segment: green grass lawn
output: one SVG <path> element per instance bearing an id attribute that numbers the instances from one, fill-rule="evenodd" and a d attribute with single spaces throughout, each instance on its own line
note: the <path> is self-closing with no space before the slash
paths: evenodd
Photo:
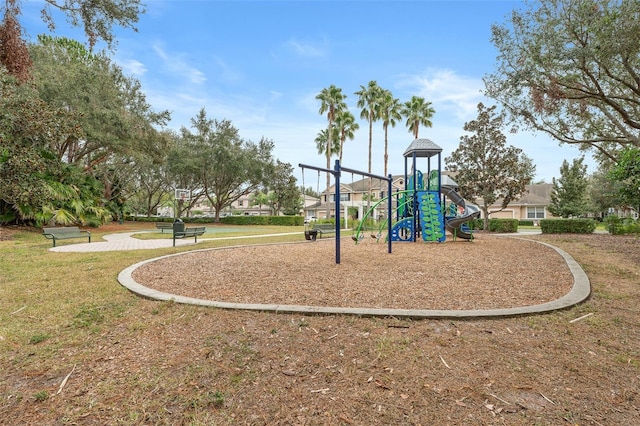
<path id="1" fill-rule="evenodd" d="M 37 231 L 25 231 L 16 232 L 11 241 L 0 241 L 0 343 L 9 343 L 16 348 L 30 346 L 28 351 L 38 355 L 39 346 L 31 346 L 30 342 L 46 340 L 50 338 L 60 339 L 59 334 L 63 330 L 64 337 L 60 343 L 66 345 L 86 338 L 86 332 L 108 322 L 139 300 L 118 284 L 117 276 L 120 271 L 130 265 L 148 258 L 178 252 L 192 250 L 193 246 L 185 248 L 172 248 L 149 250 L 78 253 L 49 252 L 51 241 L 46 239 Z M 256 235 L 256 238 L 242 240 L 243 244 L 275 242 L 303 241 L 304 237 L 303 227 L 250 227 L 244 232 L 236 227 L 226 232 L 216 225 L 216 232 L 208 232 L 202 237 L 213 238 L 225 236 Z M 139 238 L 171 238 L 171 233 L 162 234 L 144 226 L 122 226 L 122 232 L 141 232 L 134 235 Z M 198 243 L 198 248 L 214 247 L 238 244 L 237 240 L 221 240 Z M 92 230 L 92 242 L 102 241 L 102 235 L 114 233 L 113 229 L 106 230 Z M 264 234 L 290 233 L 295 231 L 294 235 L 259 237 Z M 9 352 L 1 351 L 0 358 L 8 356 Z M 65 240 L 63 244 L 71 244 L 73 240 Z"/>
<path id="2" fill-rule="evenodd" d="M 304 229 L 300 226 L 256 226 L 254 225 L 245 227 L 236 225 L 210 225 L 206 225 L 206 232 L 201 238 L 207 239 L 212 238 L 234 237 L 238 236 L 261 235 L 281 234 L 299 232 L 302 236 Z M 161 239 L 172 238 L 172 232 L 165 230 L 163 234 L 159 229 L 150 228 L 134 234 L 134 237 L 140 239 Z M 190 224 L 186 224 L 185 228 L 194 227 L 197 225 Z M 197 226 L 203 226 L 198 224 Z"/>

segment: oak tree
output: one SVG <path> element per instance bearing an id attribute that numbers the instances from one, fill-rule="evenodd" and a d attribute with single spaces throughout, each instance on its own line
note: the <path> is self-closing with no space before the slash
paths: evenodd
<path id="1" fill-rule="evenodd" d="M 507 22 L 492 26 L 492 41 L 499 52 L 497 70 L 485 77 L 486 94 L 500 103 L 514 121 L 529 128 L 547 133 L 561 143 L 574 144 L 595 154 L 597 158 L 617 161 L 623 148 L 640 146 L 640 1 L 591 0 L 583 1 L 561 0 L 525 1 L 526 10 L 515 10 Z"/>

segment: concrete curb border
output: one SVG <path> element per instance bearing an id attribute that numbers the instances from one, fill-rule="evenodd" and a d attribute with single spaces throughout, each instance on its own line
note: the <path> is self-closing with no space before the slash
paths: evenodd
<path id="1" fill-rule="evenodd" d="M 161 301 L 173 301 L 178 303 L 227 309 L 261 311 L 267 311 L 279 313 L 332 314 L 387 317 L 389 316 L 420 319 L 467 318 L 479 318 L 508 317 L 544 313 L 567 308 L 582 302 L 590 296 L 591 291 L 590 282 L 585 272 L 575 260 L 567 253 L 559 248 L 547 243 L 522 238 L 518 238 L 544 245 L 553 249 L 562 256 L 569 268 L 574 278 L 573 288 L 565 295 L 555 300 L 541 304 L 520 307 L 483 310 L 443 310 L 409 309 L 352 308 L 294 305 L 232 303 L 187 297 L 161 292 L 144 286 L 138 283 L 133 279 L 132 275 L 135 270 L 143 265 L 166 258 L 200 251 L 223 250 L 238 248 L 243 246 L 234 246 L 205 249 L 173 254 L 158 257 L 139 262 L 122 270 L 118 276 L 119 283 L 132 292 L 143 297 Z M 261 245 L 281 245 L 284 243 L 273 243 Z"/>

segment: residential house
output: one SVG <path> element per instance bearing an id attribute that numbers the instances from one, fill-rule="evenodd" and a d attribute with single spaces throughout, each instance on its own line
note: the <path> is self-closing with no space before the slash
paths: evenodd
<path id="1" fill-rule="evenodd" d="M 503 218 L 523 220 L 533 220 L 534 224 L 538 225 L 540 220 L 547 218 L 554 217 L 548 210 L 551 200 L 552 184 L 544 183 L 539 184 L 532 184 L 526 186 L 527 193 L 520 198 L 509 203 L 505 209 L 501 210 L 501 204 L 502 200 L 498 200 L 493 205 L 489 207 L 490 218 Z M 482 203 L 478 199 L 477 204 Z"/>
<path id="2" fill-rule="evenodd" d="M 388 183 L 380 179 L 372 178 L 366 178 L 349 182 L 341 181 L 340 186 L 340 195 L 341 217 L 347 217 L 350 208 L 356 218 L 362 218 L 369 208 L 388 195 Z M 336 189 L 334 184 L 328 190 L 328 197 L 326 191 L 320 192 L 320 199 L 316 202 L 309 205 L 304 205 L 305 217 L 310 218 L 310 217 L 327 218 L 327 207 L 329 210 L 329 217 L 335 217 L 336 199 Z M 392 187 L 392 191 L 397 191 L 404 190 L 404 176 L 393 176 Z M 387 206 L 381 204 L 373 211 L 373 217 L 377 219 L 381 217 L 385 214 Z M 371 196 L 369 199 L 369 192 L 371 192 Z"/>
<path id="3" fill-rule="evenodd" d="M 522 197 L 510 203 L 506 209 L 501 209 L 500 200 L 489 208 L 490 218 L 510 218 L 522 220 L 533 220 L 537 225 L 541 219 L 553 217 L 548 210 L 551 200 L 552 183 L 526 185 L 527 193 Z M 352 182 L 341 182 L 340 193 L 341 217 L 345 217 L 351 206 L 357 208 L 356 218 L 362 218 L 366 212 L 367 208 L 386 196 L 388 191 L 387 183 L 378 179 L 366 178 Z M 321 192 L 319 201 L 304 207 L 305 217 L 325 218 L 327 210 L 327 192 Z M 330 186 L 329 191 L 329 205 L 330 217 L 335 217 L 335 186 Z M 394 192 L 404 190 L 404 175 L 393 176 L 392 187 Z M 375 210 L 373 215 L 376 219 L 384 216 L 386 209 L 386 204 L 382 203 Z M 371 184 L 372 202 L 368 204 L 367 200 L 369 191 L 369 184 Z M 443 179 L 448 178 L 446 170 L 443 174 Z M 477 200 L 476 205 L 481 203 Z"/>

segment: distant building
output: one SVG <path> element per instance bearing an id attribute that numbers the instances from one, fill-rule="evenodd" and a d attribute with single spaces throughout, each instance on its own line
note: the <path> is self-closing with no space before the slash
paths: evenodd
<path id="1" fill-rule="evenodd" d="M 527 193 L 520 198 L 509 203 L 505 209 L 501 210 L 501 204 L 502 200 L 497 200 L 488 210 L 490 214 L 490 218 L 503 218 L 523 220 L 533 220 L 537 225 L 541 219 L 554 217 L 548 210 L 551 200 L 552 184 L 543 183 L 541 184 L 532 184 L 526 186 Z M 476 202 L 479 206 L 482 200 L 477 200 Z"/>
<path id="2" fill-rule="evenodd" d="M 388 186 L 387 182 L 369 177 L 351 182 L 341 182 L 340 189 L 340 195 L 341 217 L 345 217 L 349 210 L 356 212 L 354 218 L 362 218 L 366 212 L 367 208 L 373 206 L 375 203 L 388 195 Z M 329 194 L 325 191 L 321 191 L 320 196 L 315 203 L 305 206 L 304 210 L 306 218 L 314 217 L 321 219 L 326 218 L 327 214 L 327 203 L 329 208 L 330 217 L 335 217 L 336 198 L 335 184 L 329 188 Z M 404 190 L 404 176 L 393 176 L 392 189 L 394 192 Z M 386 212 L 386 204 L 378 206 L 373 213 L 373 217 L 377 219 Z M 367 202 L 369 191 L 371 191 L 371 201 Z"/>
<path id="3" fill-rule="evenodd" d="M 541 184 L 526 185 L 527 192 L 524 196 L 510 203 L 506 209 L 501 210 L 501 199 L 489 207 L 490 218 L 506 218 L 522 220 L 533 220 L 537 225 L 541 219 L 554 217 L 548 210 L 551 200 L 552 184 Z M 340 197 L 340 205 L 343 210 L 340 217 L 344 217 L 350 206 L 357 209 L 356 218 L 362 218 L 367 208 L 367 195 L 369 191 L 369 182 L 371 182 L 372 200 L 371 205 L 387 196 L 386 191 L 388 191 L 386 182 L 382 182 L 378 179 L 367 178 L 349 183 L 341 182 Z M 312 204 L 307 204 L 304 209 L 306 218 L 314 217 L 321 219 L 326 218 L 327 206 L 327 192 L 321 192 L 319 200 Z M 330 186 L 329 191 L 329 205 L 330 217 L 335 217 L 335 186 Z M 394 176 L 392 184 L 393 191 L 400 191 L 405 189 L 404 176 Z M 386 213 L 386 206 L 383 202 L 375 211 L 374 217 L 378 218 Z M 476 204 L 481 205 L 481 200 L 476 200 Z M 446 170 L 443 174 L 443 180 L 447 175 Z"/>

